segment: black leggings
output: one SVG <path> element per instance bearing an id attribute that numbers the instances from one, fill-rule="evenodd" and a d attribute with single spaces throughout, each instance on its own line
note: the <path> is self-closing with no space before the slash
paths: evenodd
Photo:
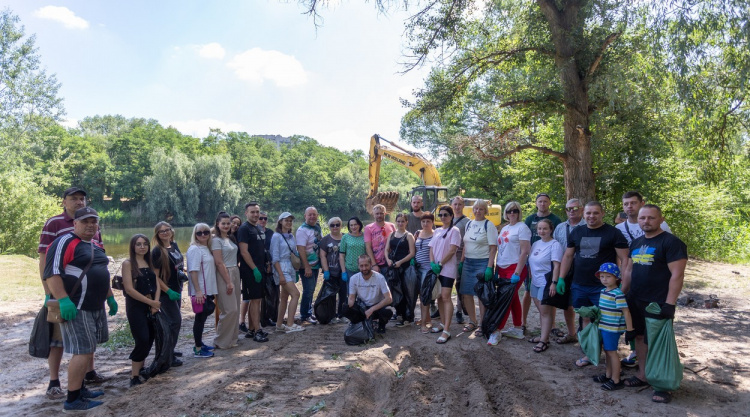
<path id="1" fill-rule="evenodd" d="M 203 311 L 200 313 L 195 315 L 195 317 L 193 329 L 195 344 L 196 347 L 200 347 L 203 345 L 202 340 L 202 336 L 206 320 L 215 310 L 214 298 L 213 294 L 205 297 L 205 302 L 203 305 Z"/>
<path id="2" fill-rule="evenodd" d="M 150 317 L 150 306 L 126 296 L 126 314 L 130 327 L 131 333 L 135 341 L 135 345 L 129 357 L 133 362 L 141 362 L 145 360 L 149 353 L 154 342 L 155 336 L 155 332 L 153 320 Z"/>

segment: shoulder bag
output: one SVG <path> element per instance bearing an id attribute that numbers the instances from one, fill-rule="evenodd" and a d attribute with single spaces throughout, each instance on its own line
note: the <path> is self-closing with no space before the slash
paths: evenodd
<path id="1" fill-rule="evenodd" d="M 300 257 L 296 252 L 290 245 L 283 233 L 281 233 L 282 238 L 285 242 L 290 250 L 290 260 L 294 269 L 298 270 L 302 268 L 301 258 Z"/>

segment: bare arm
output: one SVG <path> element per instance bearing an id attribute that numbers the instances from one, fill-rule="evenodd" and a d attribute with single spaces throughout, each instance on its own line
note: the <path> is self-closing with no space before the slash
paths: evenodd
<path id="1" fill-rule="evenodd" d="M 497 253 L 498 248 L 497 245 L 490 245 L 489 248 L 489 252 L 488 267 L 493 268 L 495 264 L 495 260 Z"/>
<path id="2" fill-rule="evenodd" d="M 615 248 L 618 262 L 619 265 L 618 265 L 621 270 L 625 269 L 630 261 L 629 256 L 629 249 L 625 248 Z"/>
<path id="3" fill-rule="evenodd" d="M 158 299 L 152 300 L 147 297 L 136 290 L 133 285 L 133 280 L 131 264 L 129 260 L 124 260 L 122 266 L 122 272 L 124 291 L 133 299 L 149 306 L 153 309 L 154 308 L 158 309 L 160 306 Z"/>
<path id="4" fill-rule="evenodd" d="M 530 251 L 530 241 L 522 240 L 519 241 L 520 251 L 518 262 L 516 267 L 515 274 L 520 275 L 527 262 Z"/>
<path id="5" fill-rule="evenodd" d="M 319 255 L 321 266 L 321 268 L 324 272 L 329 270 L 329 266 L 327 260 L 327 252 L 322 248 L 324 247 L 320 247 L 319 251 Z"/>
<path id="6" fill-rule="evenodd" d="M 634 328 L 631 314 L 630 313 L 628 308 L 621 309 L 626 322 L 626 330 L 630 331 L 634 330 Z"/>
<path id="7" fill-rule="evenodd" d="M 227 294 L 231 294 L 234 289 L 233 285 L 230 278 L 228 271 L 223 261 L 222 253 L 221 249 L 215 249 L 211 251 L 213 256 L 215 266 L 220 276 L 224 281 L 227 288 Z"/>
<path id="8" fill-rule="evenodd" d="M 669 288 L 666 300 L 667 304 L 675 305 L 680 292 L 682 289 L 684 281 L 684 272 L 686 267 L 687 259 L 682 259 L 668 263 L 668 267 L 671 273 L 671 277 L 669 283 Z"/>
<path id="9" fill-rule="evenodd" d="M 43 279 L 45 266 L 46 264 L 46 252 L 40 252 L 39 255 L 39 269 L 40 279 L 41 279 L 45 294 L 51 294 L 50 290 L 46 281 Z"/>
<path id="10" fill-rule="evenodd" d="M 390 252 L 390 244 L 391 236 L 396 232 L 394 231 L 387 237 L 386 241 L 385 252 L 385 256 L 386 262 L 389 267 L 393 266 L 393 262 L 390 258 L 389 256 Z"/>
<path id="11" fill-rule="evenodd" d="M 559 275 L 560 266 L 560 262 L 554 261 L 552 261 L 553 265 L 552 278 L 553 281 L 555 281 Z M 549 286 L 549 295 L 552 296 L 556 295 L 556 284 L 555 286 L 554 283 Z"/>
<path id="12" fill-rule="evenodd" d="M 372 247 L 372 242 L 365 242 L 366 254 L 370 257 L 372 264 L 372 269 L 377 272 L 380 272 L 379 268 L 376 263 L 375 258 Z"/>
<path id="13" fill-rule="evenodd" d="M 390 291 L 384 294 L 384 299 L 375 305 L 369 308 L 365 313 L 367 318 L 371 318 L 369 317 L 376 311 L 391 304 L 392 302 L 392 296 L 390 292 Z"/>
<path id="14" fill-rule="evenodd" d="M 451 244 L 446 252 L 440 262 L 441 265 L 445 265 L 455 255 L 459 247 Z"/>
<path id="15" fill-rule="evenodd" d="M 251 257 L 249 253 L 248 246 L 248 244 L 244 242 L 240 242 L 238 246 L 239 246 L 240 254 L 247 265 L 253 270 L 257 268 Z"/>
<path id="16" fill-rule="evenodd" d="M 51 292 L 55 299 L 59 300 L 68 296 L 64 287 L 62 279 L 60 275 L 53 275 L 45 280 Z"/>
<path id="17" fill-rule="evenodd" d="M 348 304 L 349 308 L 351 308 L 353 307 L 356 300 L 356 294 L 349 294 L 348 299 Z"/>
<path id="18" fill-rule="evenodd" d="M 633 266 L 632 262 L 628 262 L 622 272 L 621 290 L 624 294 L 628 294 L 631 283 L 632 271 L 632 266 Z"/>
<path id="19" fill-rule="evenodd" d="M 575 248 L 570 247 L 566 249 L 566 250 L 563 256 L 559 273 L 559 277 L 566 277 L 569 270 L 572 264 L 575 254 Z"/>

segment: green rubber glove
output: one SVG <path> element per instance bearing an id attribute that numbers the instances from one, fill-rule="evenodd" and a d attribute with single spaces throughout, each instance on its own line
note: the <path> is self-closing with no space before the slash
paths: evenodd
<path id="1" fill-rule="evenodd" d="M 464 262 L 459 262 L 458 267 L 458 276 L 461 277 L 462 275 L 462 273 Z"/>
<path id="2" fill-rule="evenodd" d="M 180 293 L 177 292 L 171 289 L 168 289 L 166 292 L 170 300 L 175 301 L 180 300 L 181 296 Z"/>
<path id="3" fill-rule="evenodd" d="M 298 283 L 300 278 L 299 276 L 299 272 L 295 272 L 295 283 Z"/>
<path id="4" fill-rule="evenodd" d="M 431 262 L 431 270 L 437 275 L 439 275 L 441 270 L 442 270 L 442 266 L 435 262 Z"/>
<path id="5" fill-rule="evenodd" d="M 412 266 L 416 266 L 416 263 L 414 258 L 413 257 L 410 261 L 410 265 Z"/>
<path id="6" fill-rule="evenodd" d="M 562 295 L 566 294 L 565 293 L 565 282 L 563 277 L 559 277 L 556 286 L 556 292 Z"/>
<path id="7" fill-rule="evenodd" d="M 109 307 L 109 316 L 113 316 L 117 314 L 118 309 L 118 305 L 113 295 L 108 297 L 107 298 L 106 300 Z"/>
<path id="8" fill-rule="evenodd" d="M 50 295 L 49 294 L 45 294 L 45 299 L 43 305 L 46 305 L 50 298 Z"/>
<path id="9" fill-rule="evenodd" d="M 59 300 L 59 304 L 61 315 L 63 319 L 69 321 L 75 319 L 77 312 L 77 308 L 69 298 L 70 297 L 65 297 Z"/>
<path id="10" fill-rule="evenodd" d="M 262 280 L 262 276 L 260 271 L 258 268 L 254 268 L 253 271 L 254 278 L 256 283 L 260 283 Z"/>
<path id="11" fill-rule="evenodd" d="M 491 267 L 487 267 L 485 270 L 484 275 L 485 281 L 489 281 L 492 279 L 493 273 L 493 268 Z"/>

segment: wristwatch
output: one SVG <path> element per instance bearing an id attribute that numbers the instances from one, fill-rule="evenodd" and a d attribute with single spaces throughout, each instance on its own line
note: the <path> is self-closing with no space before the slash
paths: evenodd
<path id="1" fill-rule="evenodd" d="M 554 280 L 550 282 L 554 283 L 552 284 L 556 284 L 559 282 L 555 280 Z"/>

